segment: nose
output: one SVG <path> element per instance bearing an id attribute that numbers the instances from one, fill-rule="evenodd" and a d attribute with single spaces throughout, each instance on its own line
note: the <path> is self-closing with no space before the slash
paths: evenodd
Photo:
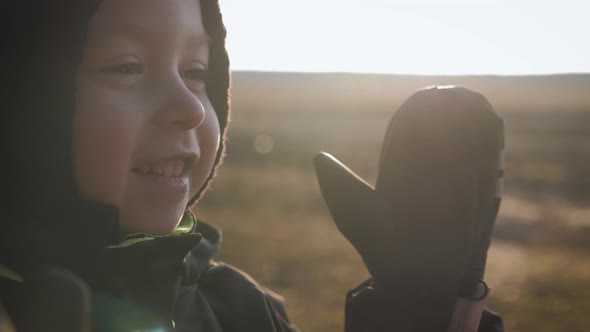
<path id="1" fill-rule="evenodd" d="M 199 96 L 188 89 L 180 78 L 169 83 L 166 89 L 165 101 L 158 113 L 157 120 L 160 126 L 168 128 L 173 128 L 178 130 L 187 131 L 200 126 L 205 119 L 206 114 L 204 105 Z"/>

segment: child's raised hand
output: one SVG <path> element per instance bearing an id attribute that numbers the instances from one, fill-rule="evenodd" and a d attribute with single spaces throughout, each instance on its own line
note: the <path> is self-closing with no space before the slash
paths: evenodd
<path id="1" fill-rule="evenodd" d="M 328 153 L 322 153 L 315 157 L 315 166 L 321 191 L 338 228 L 360 253 L 373 278 L 369 285 L 370 293 L 352 292 L 349 296 L 359 298 L 356 302 L 365 307 L 355 311 L 355 317 L 347 317 L 347 329 L 355 323 L 349 320 L 373 320 L 380 309 L 398 319 L 400 325 L 413 331 L 445 331 L 457 297 L 472 297 L 483 276 L 487 251 L 493 226 L 499 206 L 502 174 L 501 159 L 504 144 L 503 123 L 483 96 L 463 88 L 451 87 L 435 87 L 419 91 L 407 100 L 395 114 L 389 126 L 382 149 L 377 182 L 374 189 Z M 368 332 L 367 322 L 360 322 Z"/>

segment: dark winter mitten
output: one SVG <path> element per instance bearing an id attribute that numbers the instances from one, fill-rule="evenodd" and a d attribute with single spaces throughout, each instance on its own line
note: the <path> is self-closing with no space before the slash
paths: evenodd
<path id="1" fill-rule="evenodd" d="M 483 276 L 486 255 L 500 200 L 502 170 L 500 165 L 503 148 L 503 122 L 483 96 L 463 88 L 453 87 L 432 87 L 418 92 L 408 99 L 393 116 L 383 143 L 376 186 L 372 187 L 332 156 L 322 153 L 315 158 L 316 171 L 322 193 L 338 228 L 359 252 L 373 279 L 349 294 L 347 309 L 347 331 L 446 331 L 453 311 L 456 298 L 461 295 L 470 297 Z"/>

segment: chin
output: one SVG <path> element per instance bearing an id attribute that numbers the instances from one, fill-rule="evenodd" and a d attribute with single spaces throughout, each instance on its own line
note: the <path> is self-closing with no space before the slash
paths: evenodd
<path id="1" fill-rule="evenodd" d="M 120 220 L 121 230 L 125 233 L 143 233 L 151 235 L 161 236 L 170 234 L 179 224 L 184 214 L 184 208 L 182 209 L 171 209 L 167 211 L 152 211 L 149 209 L 144 209 L 138 213 L 127 217 L 123 212 Z"/>

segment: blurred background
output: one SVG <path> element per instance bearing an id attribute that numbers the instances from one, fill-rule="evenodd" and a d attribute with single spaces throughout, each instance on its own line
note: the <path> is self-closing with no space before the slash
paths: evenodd
<path id="1" fill-rule="evenodd" d="M 486 279 L 494 290 L 488 306 L 502 314 L 508 331 L 589 331 L 590 322 L 590 73 L 590 47 L 585 42 L 590 24 L 585 18 L 590 9 L 583 1 L 430 1 L 337 1 L 221 0 L 228 31 L 228 45 L 233 66 L 232 116 L 226 161 L 208 196 L 195 208 L 199 218 L 223 229 L 224 241 L 219 258 L 248 272 L 259 282 L 284 296 L 292 320 L 304 331 L 343 331 L 344 294 L 368 276 L 358 255 L 336 229 L 323 202 L 313 171 L 312 158 L 318 151 L 328 151 L 374 184 L 380 148 L 387 124 L 398 107 L 416 90 L 427 85 L 462 85 L 484 94 L 505 120 L 507 149 L 505 193 L 489 256 Z"/>

